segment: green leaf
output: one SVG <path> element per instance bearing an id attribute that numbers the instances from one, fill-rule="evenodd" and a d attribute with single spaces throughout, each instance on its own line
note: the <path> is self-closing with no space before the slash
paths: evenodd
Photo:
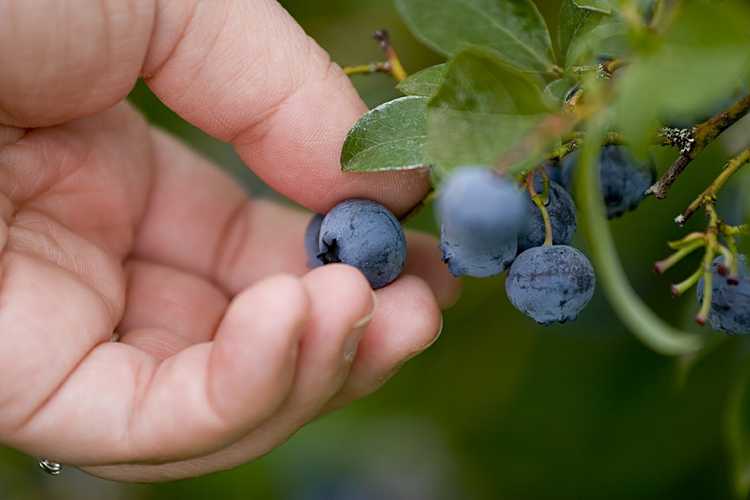
<path id="1" fill-rule="evenodd" d="M 443 80 L 447 68 L 447 64 L 439 64 L 424 69 L 411 75 L 397 85 L 397 89 L 407 95 L 430 97 L 435 94 Z"/>
<path id="2" fill-rule="evenodd" d="M 572 0 L 576 7 L 580 9 L 603 13 L 606 14 L 611 14 L 613 10 L 612 0 Z"/>
<path id="3" fill-rule="evenodd" d="M 579 225 L 586 237 L 599 284 L 619 318 L 639 340 L 654 351 L 668 355 L 683 355 L 695 352 L 704 347 L 705 337 L 684 332 L 671 326 L 654 313 L 642 300 L 632 288 L 622 266 L 609 224 L 606 218 L 600 188 L 598 162 L 599 151 L 604 138 L 605 125 L 594 120 L 590 125 L 586 135 L 578 166 L 575 171 L 575 179 L 578 207 Z"/>
<path id="4" fill-rule="evenodd" d="M 729 396 L 724 423 L 725 437 L 732 461 L 734 482 L 737 498 L 746 498 L 750 492 L 750 369 L 746 359 L 739 375 L 735 377 L 735 381 Z"/>
<path id="5" fill-rule="evenodd" d="M 547 73 L 554 69 L 554 56 L 550 35 L 544 20 L 533 2 L 529 0 L 396 0 L 396 4 L 407 25 L 416 37 L 435 50 L 445 55 L 453 55 L 469 44 L 495 49 L 507 61 L 525 71 Z"/>
<path id="6" fill-rule="evenodd" d="M 660 122 L 687 116 L 697 116 L 733 95 L 743 78 L 747 76 L 750 59 L 750 30 L 746 29 L 750 21 L 750 9 L 741 2 L 724 2 L 721 8 L 701 3 L 687 3 L 662 40 L 652 40 L 651 46 L 618 79 L 617 88 L 619 96 L 616 103 L 618 125 L 636 151 L 644 152 Z"/>
<path id="7" fill-rule="evenodd" d="M 576 0 L 563 0 L 560 12 L 560 26 L 558 36 L 559 40 L 560 52 L 565 62 L 566 69 L 576 65 L 593 63 L 597 56 L 603 54 L 613 57 L 619 57 L 627 51 L 628 44 L 627 29 L 621 18 L 614 13 L 610 15 L 604 13 L 600 10 L 594 10 L 577 6 Z"/>
<path id="8" fill-rule="evenodd" d="M 383 104 L 373 109 L 363 116 L 348 133 L 342 151 L 341 158 L 342 170 L 352 172 L 365 172 L 412 169 L 427 166 L 423 153 L 426 136 L 426 109 L 427 99 L 423 97 L 407 96 Z"/>
<path id="9" fill-rule="evenodd" d="M 567 93 L 577 84 L 570 79 L 564 78 L 550 82 L 544 89 L 543 93 L 548 102 L 551 107 L 559 108 L 563 106 Z"/>
<path id="10" fill-rule="evenodd" d="M 573 0 L 563 0 L 561 5 L 560 14 L 560 21 L 558 35 L 558 40 L 560 51 L 564 61 L 567 61 L 567 53 L 572 41 L 582 33 L 592 28 L 601 19 L 602 14 L 590 10 L 578 8 Z"/>
<path id="11" fill-rule="evenodd" d="M 570 41 L 565 54 L 565 65 L 567 69 L 573 66 L 591 64 L 597 60 L 598 56 L 603 55 L 616 58 L 625 56 L 629 51 L 629 42 L 627 26 L 619 16 L 615 15 L 609 16 L 591 12 L 586 17 Z"/>
<path id="12" fill-rule="evenodd" d="M 470 48 L 459 53 L 448 65 L 444 81 L 428 105 L 428 126 L 427 157 L 444 172 L 461 164 L 494 164 L 502 154 L 518 143 L 524 135 L 544 118 L 548 110 L 544 97 L 535 84 L 524 74 L 507 64 L 493 52 L 478 48 Z"/>

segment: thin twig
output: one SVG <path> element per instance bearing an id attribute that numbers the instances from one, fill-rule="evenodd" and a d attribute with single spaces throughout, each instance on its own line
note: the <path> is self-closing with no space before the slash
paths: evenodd
<path id="1" fill-rule="evenodd" d="M 750 94 L 738 101 L 729 108 L 691 129 L 684 129 L 691 132 L 692 140 L 689 148 L 683 148 L 678 158 L 658 181 L 647 190 L 647 195 L 653 194 L 656 198 L 661 199 L 665 198 L 671 186 L 694 159 L 723 132 L 747 114 L 750 109 Z"/>
<path id="2" fill-rule="evenodd" d="M 711 184 L 684 210 L 682 214 L 675 219 L 676 223 L 682 226 L 700 207 L 715 202 L 718 193 L 724 186 L 731 176 L 750 161 L 750 148 L 744 150 L 727 162 L 726 166 Z"/>

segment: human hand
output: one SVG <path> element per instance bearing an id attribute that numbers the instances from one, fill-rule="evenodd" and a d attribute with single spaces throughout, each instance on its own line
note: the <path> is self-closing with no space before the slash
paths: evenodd
<path id="1" fill-rule="evenodd" d="M 314 211 L 323 212 L 341 200 L 354 197 L 373 198 L 402 214 L 424 196 L 429 186 L 425 172 L 343 175 L 337 167 L 343 135 L 365 109 L 346 77 L 275 1 L 124 0 L 81 3 L 56 0 L 21 2 L 0 0 L 0 379 L 0 442 L 37 456 L 81 467 L 95 475 L 118 480 L 155 481 L 193 476 L 238 465 L 268 452 L 313 418 L 376 390 L 401 364 L 431 344 L 442 326 L 439 308 L 454 301 L 458 285 L 438 263 L 440 256 L 432 237 L 409 234 L 409 260 L 403 277 L 373 294 L 361 273 L 345 265 L 330 265 L 306 273 L 302 236 L 308 215 L 269 202 L 248 200 L 242 190 L 213 166 L 164 133 L 151 129 L 123 100 L 140 74 L 167 105 L 207 133 L 233 144 L 246 163 L 273 188 Z M 116 330 L 120 342 L 109 342 Z"/>

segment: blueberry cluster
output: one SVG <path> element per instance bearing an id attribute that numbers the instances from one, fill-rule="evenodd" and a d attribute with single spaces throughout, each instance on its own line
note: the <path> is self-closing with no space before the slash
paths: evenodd
<path id="1" fill-rule="evenodd" d="M 455 169 L 442 185 L 437 199 L 436 210 L 440 225 L 440 245 L 444 260 L 453 276 L 490 277 L 508 271 L 505 287 L 509 301 L 519 310 L 541 324 L 570 321 L 576 318 L 593 296 L 596 281 L 592 265 L 584 254 L 570 245 L 576 230 L 576 207 L 571 194 L 573 172 L 579 156 L 574 151 L 558 165 L 537 169 L 522 183 L 481 166 L 466 166 Z M 388 285 L 401 274 L 406 260 L 406 242 L 400 223 L 384 206 L 370 200 L 353 199 L 337 204 L 328 214 L 314 214 L 304 235 L 309 268 L 339 262 L 359 268 L 375 290 Z M 637 163 L 622 146 L 604 146 L 599 158 L 601 188 L 609 218 L 617 217 L 637 207 L 654 179 L 654 168 Z"/>
<path id="2" fill-rule="evenodd" d="M 541 324 L 574 320 L 594 295 L 595 278 L 592 266 L 583 254 L 569 245 L 576 230 L 576 219 L 574 202 L 564 188 L 552 180 L 545 184 L 543 174 L 533 174 L 533 190 L 542 202 L 550 224 L 552 241 L 546 242 L 546 226 L 542 211 L 533 200 L 530 190 L 524 192 L 515 181 L 480 166 L 468 166 L 457 169 L 443 184 L 437 203 L 437 214 L 441 224 L 441 246 L 444 261 L 455 276 L 487 277 L 497 275 L 508 269 L 506 293 L 511 303 L 519 310 Z"/>
<path id="3" fill-rule="evenodd" d="M 750 278 L 745 257 L 741 254 L 738 259 L 738 271 L 736 277 L 730 277 L 724 264 L 724 257 L 717 257 L 712 264 L 712 288 L 711 305 L 708 320 L 713 329 L 723 331 L 733 335 L 745 335 L 750 334 Z M 699 305 L 703 300 L 705 284 L 702 278 L 697 286 L 697 294 Z"/>
<path id="4" fill-rule="evenodd" d="M 382 288 L 396 279 L 402 271 L 406 260 L 406 240 L 399 221 L 387 208 L 373 201 L 360 199 L 351 199 L 338 204 L 324 216 L 320 214 L 314 215 L 305 231 L 305 246 L 308 259 L 308 266 L 312 268 L 331 263 L 343 263 L 358 268 L 368 280 L 373 289 Z"/>

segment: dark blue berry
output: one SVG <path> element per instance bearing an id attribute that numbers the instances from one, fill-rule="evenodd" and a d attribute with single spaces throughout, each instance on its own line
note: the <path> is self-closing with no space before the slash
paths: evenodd
<path id="1" fill-rule="evenodd" d="M 712 300 L 708 319 L 712 328 L 734 335 L 745 335 L 750 334 L 750 278 L 744 256 L 740 256 L 738 260 L 738 283 L 731 282 L 723 266 L 724 257 L 717 257 L 712 264 Z M 703 302 L 704 280 L 700 279 L 697 289 L 697 296 L 699 304 Z"/>
<path id="2" fill-rule="evenodd" d="M 622 216 L 625 212 L 635 209 L 643 199 L 647 190 L 655 181 L 655 170 L 651 164 L 638 163 L 627 150 L 624 146 L 614 145 L 609 145 L 602 148 L 599 158 L 600 187 L 603 195 L 607 215 L 610 219 Z M 580 152 L 577 150 L 563 158 L 559 168 L 563 168 L 559 174 L 562 185 L 571 193 L 573 185 L 573 171 L 577 164 Z"/>
<path id="3" fill-rule="evenodd" d="M 318 243 L 319 241 L 320 228 L 324 217 L 322 214 L 315 214 L 310 220 L 307 226 L 304 237 L 304 244 L 307 257 L 307 266 L 312 269 L 324 265 L 324 262 L 317 256 L 320 252 Z"/>
<path id="4" fill-rule="evenodd" d="M 570 243 L 576 231 L 576 207 L 571 197 L 565 189 L 553 180 L 548 183 L 548 190 L 545 207 L 549 215 L 552 229 L 553 244 L 566 245 Z M 530 248 L 542 245 L 545 239 L 545 227 L 543 218 L 540 210 L 532 200 L 530 195 L 527 191 L 526 196 L 527 211 L 528 213 L 527 222 L 518 234 L 518 254 Z M 535 179 L 535 190 L 543 197 L 544 186 L 541 177 L 537 175 Z"/>
<path id="5" fill-rule="evenodd" d="M 381 288 L 395 280 L 403 269 L 406 258 L 406 243 L 404 234 L 399 222 L 391 212 L 383 206 L 373 201 L 358 199 L 351 199 L 338 204 L 323 218 L 320 228 L 318 244 L 319 249 L 318 258 L 325 264 L 341 262 L 358 268 L 366 277 L 374 289 Z"/>
<path id="6" fill-rule="evenodd" d="M 525 221 L 526 207 L 523 195 L 515 183 L 483 167 L 460 167 L 443 184 L 436 205 L 438 217 L 441 223 L 441 246 L 443 257 L 453 275 L 460 276 L 486 277 L 501 273 L 515 257 L 517 246 L 517 236 Z"/>
<path id="7" fill-rule="evenodd" d="M 510 268 L 506 281 L 506 293 L 511 303 L 520 311 L 544 326 L 554 322 L 564 322 L 575 319 L 592 298 L 595 287 L 595 275 L 591 264 L 585 255 L 573 247 L 562 245 L 532 247 L 517 257 Z"/>

